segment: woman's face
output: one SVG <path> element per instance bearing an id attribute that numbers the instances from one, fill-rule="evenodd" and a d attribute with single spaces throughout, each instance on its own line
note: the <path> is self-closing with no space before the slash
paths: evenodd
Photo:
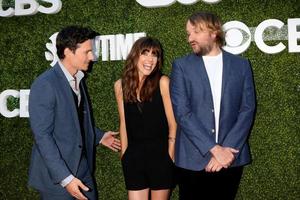
<path id="1" fill-rule="evenodd" d="M 153 52 L 151 48 L 149 51 L 145 51 L 140 54 L 137 65 L 138 71 L 139 76 L 140 80 L 146 76 L 150 75 L 153 70 L 155 69 L 157 62 L 158 59 L 154 52 Z"/>

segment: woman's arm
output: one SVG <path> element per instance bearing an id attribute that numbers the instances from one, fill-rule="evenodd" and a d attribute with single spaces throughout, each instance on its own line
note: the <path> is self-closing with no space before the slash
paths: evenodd
<path id="1" fill-rule="evenodd" d="M 168 142 L 169 146 L 168 151 L 169 149 L 169 154 L 172 160 L 174 161 L 175 148 L 176 132 L 177 125 L 175 119 L 172 106 L 169 89 L 169 83 L 170 81 L 168 77 L 166 76 L 162 76 L 160 80 L 160 89 L 163 101 L 165 111 L 168 123 L 169 131 L 169 136 Z"/>
<path id="2" fill-rule="evenodd" d="M 120 156 L 122 157 L 124 153 L 127 148 L 128 144 L 127 140 L 127 136 L 126 127 L 124 110 L 123 97 L 122 86 L 121 79 L 120 79 L 116 81 L 114 85 L 114 90 L 117 103 L 119 116 L 119 128 L 121 143 L 121 154 Z"/>

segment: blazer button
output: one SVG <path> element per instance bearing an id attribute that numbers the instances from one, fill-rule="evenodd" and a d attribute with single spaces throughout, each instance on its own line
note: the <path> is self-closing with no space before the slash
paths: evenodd
<path id="1" fill-rule="evenodd" d="M 214 109 L 210 110 L 213 112 L 211 113 L 214 113 Z"/>
<path id="2" fill-rule="evenodd" d="M 79 148 L 82 148 L 82 145 L 78 145 Z"/>
<path id="3" fill-rule="evenodd" d="M 214 133 L 215 133 L 215 129 L 212 129 L 211 132 Z"/>

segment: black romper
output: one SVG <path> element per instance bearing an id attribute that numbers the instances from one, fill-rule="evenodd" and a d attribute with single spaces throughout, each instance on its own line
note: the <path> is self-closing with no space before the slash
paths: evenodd
<path id="1" fill-rule="evenodd" d="M 122 158 L 122 166 L 125 179 L 126 189 L 129 190 L 139 190 L 147 188 L 155 190 L 172 188 L 173 184 L 173 175 L 174 165 L 168 153 L 168 125 L 165 113 L 162 99 L 159 86 L 153 94 L 152 101 L 133 103 L 124 103 L 125 118 L 128 142 L 128 146 Z"/>

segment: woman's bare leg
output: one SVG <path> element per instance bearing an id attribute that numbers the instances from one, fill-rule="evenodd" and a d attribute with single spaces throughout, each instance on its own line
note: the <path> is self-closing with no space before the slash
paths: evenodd
<path id="1" fill-rule="evenodd" d="M 131 200 L 148 200 L 149 190 L 149 188 L 141 190 L 128 190 L 128 199 Z"/>
<path id="2" fill-rule="evenodd" d="M 170 189 L 165 189 L 163 190 L 151 190 L 151 200 L 168 200 L 169 198 L 170 193 Z"/>

